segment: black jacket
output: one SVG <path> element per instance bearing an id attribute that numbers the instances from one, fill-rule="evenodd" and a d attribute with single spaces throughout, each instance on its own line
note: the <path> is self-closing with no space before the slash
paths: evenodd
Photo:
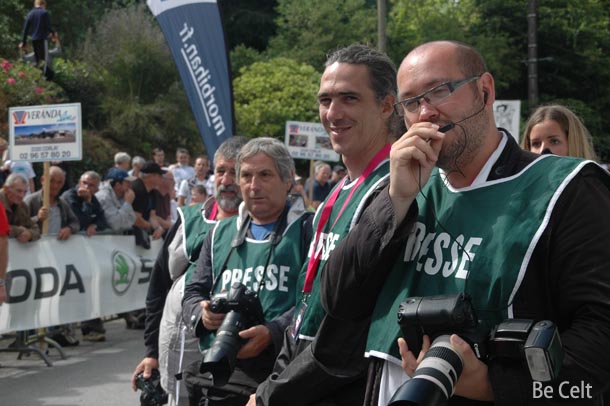
<path id="1" fill-rule="evenodd" d="M 557 384 L 570 381 L 565 387 L 590 383 L 592 399 L 573 399 L 575 405 L 599 404 L 602 391 L 610 386 L 610 305 L 610 251 L 607 244 L 610 239 L 610 194 L 607 181 L 600 169 L 590 165 L 582 170 L 567 186 L 559 198 L 541 238 L 535 248 L 522 283 L 513 303 L 514 317 L 538 320 L 549 319 L 558 324 L 565 353 L 565 357 Z M 345 351 L 346 342 L 336 343 L 324 330 L 335 331 L 337 324 L 351 322 L 357 326 L 357 337 L 367 336 L 361 332 L 368 329 L 368 320 L 376 304 L 376 299 L 417 215 L 415 202 L 402 224 L 395 226 L 387 187 L 364 213 L 361 221 L 335 250 L 321 276 L 322 300 L 329 315 L 318 334 L 316 346 L 331 355 L 336 348 Z M 524 365 L 501 365 L 491 363 L 490 377 L 497 405 L 523 405 L 537 403 L 532 398 L 532 381 Z M 491 171 L 488 180 L 500 179 L 516 174 L 535 159 L 536 155 L 521 150 L 510 135 L 507 144 Z M 377 406 L 377 394 L 375 388 L 379 373 L 379 362 L 372 360 L 367 390 L 367 406 Z M 537 401 L 553 403 L 560 401 L 558 385 L 554 386 L 554 399 Z M 472 404 L 477 402 L 454 397 L 449 404 Z M 328 356 L 326 367 L 341 366 L 340 360 Z M 352 339 L 348 344 L 363 350 L 365 343 Z M 528 197 L 510 195 L 511 199 Z"/>

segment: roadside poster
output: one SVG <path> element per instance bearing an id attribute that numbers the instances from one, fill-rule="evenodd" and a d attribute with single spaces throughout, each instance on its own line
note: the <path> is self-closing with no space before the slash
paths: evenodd
<path id="1" fill-rule="evenodd" d="M 82 160 L 82 135 L 81 106 L 79 102 L 72 104 L 63 104 L 15 107 L 9 108 L 9 145 L 10 159 L 14 161 L 25 161 L 36 162 Z"/>
<path id="2" fill-rule="evenodd" d="M 329 161 L 335 162 L 339 161 L 339 155 L 332 148 L 331 141 L 322 124 L 318 123 L 291 121 L 286 121 L 285 144 L 293 158 Z"/>
<path id="3" fill-rule="evenodd" d="M 520 136 L 520 114 L 521 100 L 496 100 L 493 107 L 495 122 L 496 120 L 496 126 L 508 130 L 518 143 Z"/>

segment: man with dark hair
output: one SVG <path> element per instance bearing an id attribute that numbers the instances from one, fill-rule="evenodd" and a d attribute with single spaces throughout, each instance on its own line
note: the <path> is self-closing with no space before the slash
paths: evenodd
<path id="1" fill-rule="evenodd" d="M 348 175 L 333 191 L 318 210 L 313 229 L 315 233 L 308 260 L 302 269 L 300 284 L 303 288 L 296 305 L 295 321 L 285 335 L 282 350 L 275 364 L 273 373 L 256 390 L 256 402 L 252 396 L 249 404 L 258 406 L 301 405 L 355 405 L 363 402 L 366 362 L 362 354 L 347 354 L 340 350 L 335 354 L 325 353 L 325 341 L 330 340 L 339 345 L 357 340 L 362 331 L 353 331 L 349 322 L 320 337 L 318 331 L 325 318 L 325 311 L 320 300 L 319 280 L 323 268 L 336 247 L 360 219 L 360 214 L 369 201 L 381 188 L 388 177 L 389 167 L 388 156 L 396 125 L 392 106 L 396 100 L 396 71 L 393 63 L 385 54 L 363 45 L 352 45 L 333 52 L 327 60 L 317 96 L 321 121 L 329 135 L 334 150 L 342 155 Z M 332 371 L 321 368 L 321 360 L 345 355 L 345 363 L 350 365 L 342 376 L 333 375 Z"/>
<path id="2" fill-rule="evenodd" d="M 454 41 L 435 41 L 418 46 L 405 57 L 398 72 L 399 101 L 395 106 L 409 130 L 391 147 L 390 183 L 369 206 L 359 224 L 331 257 L 322 279 L 323 300 L 329 312 L 335 319 L 362 324 L 372 320 L 369 330 L 350 350 L 371 355 L 366 406 L 387 405 L 399 386 L 413 376 L 431 343 L 424 337 L 421 354 L 415 342 L 404 342 L 395 315 L 405 298 L 469 293 L 481 327 L 490 329 L 505 319 L 549 320 L 557 326 L 565 354 L 558 377 L 544 388 L 544 396 L 537 396 L 525 359 L 494 358 L 483 363 L 461 334 L 450 334 L 448 345 L 459 357 L 464 367 L 453 388 L 448 388 L 449 404 L 471 404 L 475 401 L 493 401 L 495 405 L 563 404 L 588 405 L 601 404 L 602 392 L 608 389 L 610 378 L 610 354 L 602 350 L 610 346 L 610 275 L 606 270 L 610 257 L 606 242 L 610 239 L 610 178 L 593 162 L 549 155 L 540 156 L 521 150 L 509 132 L 497 128 L 493 113 L 495 94 L 494 80 L 476 49 Z M 571 399 L 565 387 L 586 387 L 587 393 Z M 338 365 L 324 362 L 326 369 Z"/>
<path id="3" fill-rule="evenodd" d="M 237 339 L 246 341 L 241 348 L 235 348 L 237 361 L 226 385 L 220 386 L 215 385 L 222 378 L 215 372 L 199 373 L 200 359 L 192 364 L 186 379 L 203 387 L 203 396 L 199 405 L 216 406 L 245 405 L 249 395 L 270 372 L 281 345 L 283 333 L 292 318 L 297 292 L 297 281 L 300 269 L 306 257 L 311 235 L 311 217 L 300 200 L 291 202 L 288 197 L 294 178 L 294 162 L 284 144 L 273 138 L 262 137 L 250 140 L 242 149 L 237 159 L 236 169 L 244 202 L 237 216 L 218 222 L 213 231 L 206 237 L 195 271 L 186 286 L 183 302 L 183 319 L 199 338 L 201 351 L 208 350 L 216 338 L 227 337 L 216 333 L 225 329 L 225 313 L 215 312 L 211 306 L 211 299 L 221 292 L 230 290 L 238 283 L 254 293 L 262 308 L 264 320 L 258 319 L 256 324 L 240 328 Z M 241 312 L 251 311 L 244 308 Z"/>
<path id="4" fill-rule="evenodd" d="M 55 38 L 56 33 L 51 24 L 50 15 L 46 8 L 46 0 L 35 0 L 33 9 L 31 9 L 27 16 L 23 27 L 22 40 L 19 44 L 19 48 L 23 49 L 27 47 L 27 36 L 31 31 L 32 43 L 34 49 L 35 61 L 37 68 L 41 61 L 45 63 L 48 45 L 47 41 L 50 35 Z"/>

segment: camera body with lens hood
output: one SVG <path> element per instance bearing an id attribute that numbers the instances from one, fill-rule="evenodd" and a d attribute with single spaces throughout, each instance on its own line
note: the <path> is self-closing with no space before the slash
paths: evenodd
<path id="1" fill-rule="evenodd" d="M 210 372 L 212 376 L 214 386 L 222 386 L 227 383 L 234 369 L 238 352 L 246 341 L 239 336 L 239 332 L 258 324 L 264 324 L 265 320 L 261 304 L 256 293 L 250 290 L 240 282 L 234 282 L 229 291 L 217 294 L 212 297 L 209 308 L 215 313 L 226 313 L 225 318 L 216 332 L 216 336 L 211 345 L 205 352 L 200 367 L 200 373 Z"/>
<path id="2" fill-rule="evenodd" d="M 456 334 L 470 344 L 479 359 L 485 359 L 487 354 L 486 345 L 489 331 L 479 325 L 476 313 L 468 294 L 462 292 L 457 294 L 422 297 L 411 297 L 404 300 L 400 305 L 398 313 L 398 321 L 403 337 L 408 344 L 410 351 L 416 356 L 421 351 L 424 335 L 428 335 L 431 341 L 442 335 Z"/>
<path id="3" fill-rule="evenodd" d="M 160 406 L 166 404 L 168 401 L 168 396 L 163 389 L 160 382 L 160 374 L 158 369 L 153 369 L 150 377 L 146 379 L 143 376 L 143 372 L 138 373 L 135 380 L 137 389 L 142 391 L 140 398 L 141 406 Z"/>
<path id="4" fill-rule="evenodd" d="M 562 363 L 563 351 L 556 326 L 547 319 L 536 323 L 532 320 L 507 319 L 493 328 L 491 334 L 478 321 L 470 296 L 464 293 L 452 295 L 407 298 L 399 305 L 398 320 L 403 336 L 413 354 L 417 357 L 421 349 L 424 334 L 429 335 L 432 344 L 419 364 L 410 380 L 401 385 L 392 397 L 388 406 L 417 405 L 433 405 L 444 404 L 453 395 L 455 386 L 463 369 L 463 360 L 458 352 L 450 345 L 450 334 L 456 334 L 469 343 L 476 356 L 483 362 L 496 362 L 527 363 L 532 379 L 539 381 L 550 381 L 556 378 Z"/>

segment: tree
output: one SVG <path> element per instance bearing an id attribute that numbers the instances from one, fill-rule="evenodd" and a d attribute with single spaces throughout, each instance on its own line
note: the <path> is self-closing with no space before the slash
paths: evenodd
<path id="1" fill-rule="evenodd" d="M 454 40 L 464 42 L 475 47 L 487 61 L 489 71 L 493 73 L 496 79 L 496 86 L 500 92 L 508 87 L 510 82 L 519 77 L 519 73 L 522 65 L 517 57 L 517 50 L 511 45 L 510 38 L 496 29 L 496 25 L 488 24 L 488 20 L 481 14 L 479 6 L 475 0 L 450 1 L 446 0 L 391 0 L 391 6 L 388 21 L 388 55 L 399 64 L 409 51 L 421 43 L 437 40 Z M 493 29 L 494 35 L 489 34 Z"/>
<path id="2" fill-rule="evenodd" d="M 242 70 L 240 77 L 234 81 L 234 93 L 237 127 L 237 133 L 251 137 L 268 136 L 275 137 L 283 141 L 285 122 L 290 120 L 305 121 L 317 121 L 318 114 L 316 98 L 320 76 L 313 67 L 285 58 L 276 58 L 266 62 L 258 62 Z"/>
<path id="3" fill-rule="evenodd" d="M 98 69 L 103 76 L 105 94 L 99 108 L 106 116 L 107 133 L 129 151 L 138 151 L 147 155 L 154 146 L 160 144 L 164 146 L 174 148 L 179 145 L 185 146 L 198 153 L 203 149 L 197 130 L 177 135 L 178 131 L 195 128 L 193 117 L 182 88 L 175 85 L 179 80 L 175 65 L 160 29 L 144 5 L 136 5 L 121 9 L 112 9 L 103 16 L 95 28 L 88 33 L 82 51 L 83 61 Z M 168 97 L 173 101 L 172 109 L 182 123 L 178 128 L 166 125 L 170 123 L 176 124 L 176 119 L 167 119 Z"/>
<path id="4" fill-rule="evenodd" d="M 312 0 L 308 1 L 294 0 L 278 0 L 277 35 L 271 39 L 268 51 L 269 55 L 288 57 L 302 63 L 306 63 L 317 68 L 321 68 L 329 51 L 355 42 L 368 44 L 372 45 L 376 43 L 376 11 L 363 0 Z"/>

